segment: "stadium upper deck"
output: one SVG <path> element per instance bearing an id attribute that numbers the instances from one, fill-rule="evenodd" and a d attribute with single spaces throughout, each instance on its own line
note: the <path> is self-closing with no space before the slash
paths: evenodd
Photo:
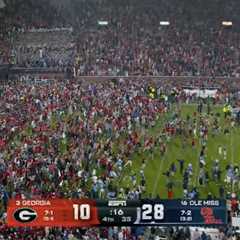
<path id="1" fill-rule="evenodd" d="M 8 51 L 9 55 L 8 61 L 20 66 L 37 67 L 61 67 L 74 66 L 77 75 L 136 75 L 203 76 L 239 76 L 239 58 L 240 54 L 239 43 L 240 34 L 237 30 L 238 21 L 237 16 L 237 1 L 231 1 L 226 7 L 223 1 L 215 1 L 207 2 L 197 1 L 193 3 L 186 1 L 143 1 L 137 3 L 133 1 L 128 2 L 100 1 L 86 1 L 80 2 L 74 1 L 66 5 L 55 5 L 44 1 L 41 5 L 28 0 L 21 5 L 17 2 L 12 5 L 6 1 L 7 7 L 2 10 L 2 38 L 6 41 L 11 42 L 12 51 Z M 67 43 L 61 50 L 61 54 L 56 54 L 56 48 L 52 48 L 51 34 L 48 40 L 44 34 L 45 43 L 43 47 L 40 43 L 33 42 L 37 47 L 27 46 L 22 33 L 18 33 L 20 28 L 26 30 L 35 27 L 41 27 L 48 28 L 66 26 L 74 26 L 74 40 L 70 51 Z M 223 20 L 232 21 L 233 26 L 228 27 L 222 26 Z M 98 20 L 108 21 L 108 26 L 98 26 Z M 160 26 L 160 21 L 169 21 L 171 26 Z M 56 45 L 62 46 L 63 37 L 59 37 L 56 41 Z M 22 45 L 19 41 L 17 49 L 15 42 L 16 38 L 23 39 Z M 2 60 L 6 61 L 6 48 Z M 71 17 L 65 19 L 66 14 Z"/>

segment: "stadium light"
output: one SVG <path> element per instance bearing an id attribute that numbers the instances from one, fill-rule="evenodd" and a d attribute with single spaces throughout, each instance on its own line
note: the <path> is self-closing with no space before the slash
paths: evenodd
<path id="1" fill-rule="evenodd" d="M 222 24 L 224 26 L 232 26 L 232 22 L 230 21 L 223 21 Z"/>
<path id="2" fill-rule="evenodd" d="M 5 8 L 6 5 L 5 4 L 3 0 L 0 0 L 0 9 Z"/>
<path id="3" fill-rule="evenodd" d="M 170 22 L 168 21 L 160 21 L 160 25 L 162 26 L 166 26 L 170 25 Z"/>
<path id="4" fill-rule="evenodd" d="M 108 25 L 108 21 L 98 21 L 98 25 L 103 26 L 107 26 Z"/>

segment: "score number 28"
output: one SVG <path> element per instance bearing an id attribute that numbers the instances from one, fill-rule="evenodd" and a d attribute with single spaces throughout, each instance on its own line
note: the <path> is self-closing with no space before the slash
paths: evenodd
<path id="1" fill-rule="evenodd" d="M 142 220 L 146 221 L 163 220 L 164 218 L 164 205 L 162 204 L 143 204 L 142 207 L 141 212 L 141 216 Z"/>

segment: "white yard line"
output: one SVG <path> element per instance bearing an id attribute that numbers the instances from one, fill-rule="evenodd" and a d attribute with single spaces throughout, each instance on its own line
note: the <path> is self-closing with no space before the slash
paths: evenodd
<path id="1" fill-rule="evenodd" d="M 200 166 L 199 160 L 200 150 L 198 149 L 200 145 L 200 149 L 202 146 L 199 144 L 201 144 L 201 140 L 200 136 L 198 136 L 200 129 L 200 127 L 198 125 L 198 118 L 197 121 L 197 126 L 196 124 L 197 131 L 197 135 L 198 145 L 197 143 L 195 147 L 196 147 L 197 156 L 196 159 L 197 159 L 196 163 L 197 163 L 196 169 L 195 184 L 194 184 L 196 188 L 198 185 L 199 171 L 200 167 L 199 164 Z M 206 159 L 205 160 L 206 162 Z"/>
<path id="2" fill-rule="evenodd" d="M 234 147 L 233 144 L 234 146 L 233 141 L 233 132 L 232 134 L 233 129 L 231 129 L 231 141 L 230 146 L 231 144 L 231 164 L 234 164 Z"/>
<path id="3" fill-rule="evenodd" d="M 169 145 L 169 143 L 165 144 L 167 145 L 166 150 L 162 159 L 157 172 L 156 181 L 155 181 L 152 193 L 152 197 L 157 195 L 156 193 L 158 185 L 158 182 L 162 173 L 163 164 L 165 160 L 165 157 L 167 153 Z M 166 118 L 167 116 L 165 116 L 163 123 L 164 124 L 166 120 L 167 123 Z M 176 107 L 174 106 L 176 105 L 172 106 L 172 107 Z"/>
<path id="4" fill-rule="evenodd" d="M 196 171 L 195 182 L 194 186 L 197 187 L 198 186 L 199 172 L 200 168 L 199 164 L 200 166 L 199 160 L 199 156 L 198 149 L 196 149 L 197 153 L 198 153 L 197 156 L 197 162 L 196 160 L 197 164 Z"/>
<path id="5" fill-rule="evenodd" d="M 161 160 L 161 162 L 159 166 L 158 170 L 157 174 L 158 172 L 157 177 L 153 188 L 152 195 L 153 197 L 153 195 L 155 196 L 157 195 L 156 192 L 158 184 L 158 182 L 162 173 L 162 169 L 164 161 L 165 155 L 167 154 L 167 150 L 164 154 L 164 156 Z"/>

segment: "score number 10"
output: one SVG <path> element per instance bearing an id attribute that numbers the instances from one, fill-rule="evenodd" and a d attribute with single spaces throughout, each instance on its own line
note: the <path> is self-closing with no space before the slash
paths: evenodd
<path id="1" fill-rule="evenodd" d="M 90 205 L 88 204 L 73 204 L 73 210 L 74 220 L 90 220 L 91 216 L 91 212 Z"/>

